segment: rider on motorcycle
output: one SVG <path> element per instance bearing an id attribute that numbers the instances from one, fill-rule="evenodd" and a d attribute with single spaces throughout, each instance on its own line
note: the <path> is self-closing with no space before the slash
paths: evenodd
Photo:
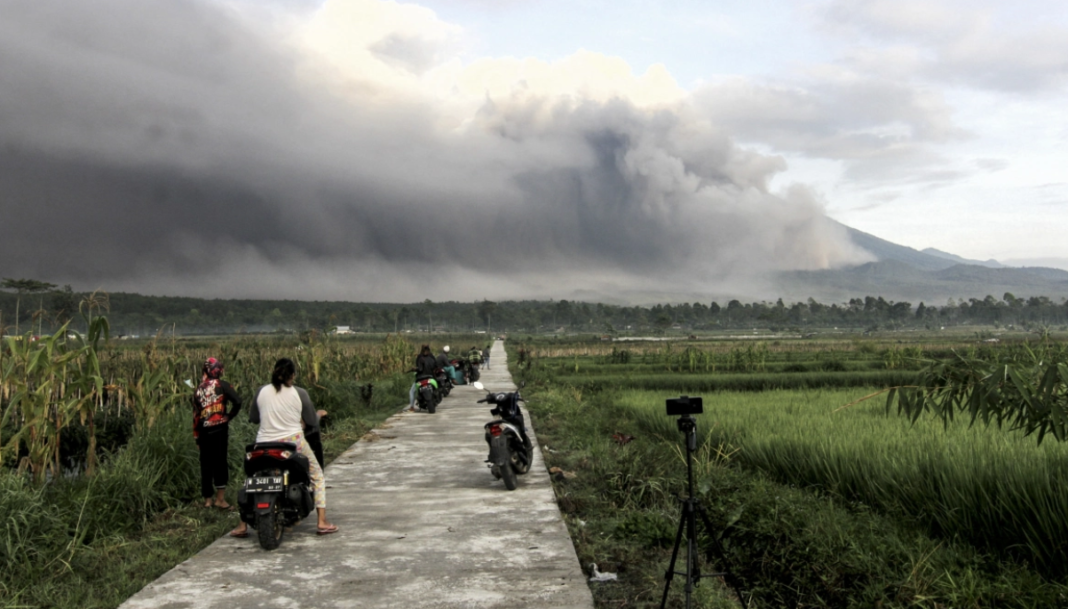
<path id="1" fill-rule="evenodd" d="M 416 358 L 414 368 L 409 370 L 409 372 L 416 372 L 415 381 L 428 377 L 433 377 L 435 367 L 437 367 L 437 361 L 432 354 L 430 346 L 425 343 L 421 348 L 420 354 Z M 412 384 L 410 391 L 410 398 L 409 411 L 415 411 L 415 395 L 419 385 L 418 382 Z"/>
<path id="2" fill-rule="evenodd" d="M 449 358 L 448 354 L 451 348 L 447 345 L 442 348 L 442 352 L 438 355 L 436 360 L 437 366 L 445 371 L 446 375 L 450 378 L 452 378 L 454 369 Z"/>

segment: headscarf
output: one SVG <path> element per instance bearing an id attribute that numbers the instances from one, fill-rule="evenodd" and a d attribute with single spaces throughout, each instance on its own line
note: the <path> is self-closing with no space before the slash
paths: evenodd
<path id="1" fill-rule="evenodd" d="M 224 367 L 220 361 L 213 357 L 209 357 L 205 362 L 202 368 L 202 373 L 210 379 L 218 379 L 223 375 Z"/>

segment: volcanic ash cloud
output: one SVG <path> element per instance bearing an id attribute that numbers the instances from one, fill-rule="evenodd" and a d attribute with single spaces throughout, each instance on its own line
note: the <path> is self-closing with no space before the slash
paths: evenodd
<path id="1" fill-rule="evenodd" d="M 781 159 L 742 149 L 705 117 L 659 65 L 636 77 L 623 61 L 583 50 L 556 63 L 511 58 L 462 61 L 462 31 L 416 6 L 374 2 L 327 3 L 313 15 L 265 16 L 206 1 L 147 6 L 133 0 L 107 0 L 100 3 L 4 2 L 0 41 L 0 202 L 7 235 L 0 243 L 6 276 L 31 276 L 88 287 L 199 295 L 377 300 L 566 297 L 574 293 L 711 292 L 711 286 L 749 285 L 771 271 L 835 267 L 868 258 L 825 218 L 818 200 L 802 186 L 770 193 L 768 181 L 785 167 Z"/>

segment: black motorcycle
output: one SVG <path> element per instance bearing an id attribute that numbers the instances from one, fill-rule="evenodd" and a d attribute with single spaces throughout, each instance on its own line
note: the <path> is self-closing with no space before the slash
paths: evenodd
<path id="1" fill-rule="evenodd" d="M 416 377 L 415 381 L 418 386 L 416 395 L 418 407 L 425 410 L 429 413 L 435 413 L 437 404 L 441 401 L 441 396 L 438 390 L 438 384 L 433 376 L 424 375 Z"/>
<path id="2" fill-rule="evenodd" d="M 467 384 L 472 384 L 480 380 L 480 376 L 479 363 L 473 362 L 469 360 L 464 360 L 462 363 L 465 381 Z"/>
<path id="3" fill-rule="evenodd" d="M 439 394 L 443 398 L 448 396 L 454 386 L 452 380 L 443 368 L 439 368 L 435 370 L 435 380 L 437 381 Z"/>
<path id="4" fill-rule="evenodd" d="M 264 442 L 247 445 L 244 466 L 246 477 L 244 487 L 237 493 L 241 519 L 256 531 L 260 545 L 266 550 L 276 549 L 280 544 L 286 529 L 296 524 L 314 510 L 315 504 L 310 478 L 308 458 L 298 452 L 295 444 L 280 442 Z"/>
<path id="5" fill-rule="evenodd" d="M 510 393 L 487 393 L 486 397 L 477 403 L 492 403 L 495 407 L 489 412 L 499 418 L 484 425 L 485 437 L 490 449 L 487 465 L 495 478 L 503 480 L 507 490 L 515 490 L 518 485 L 517 476 L 529 472 L 533 459 L 532 444 L 525 432 L 524 418 L 518 404 L 523 400 L 518 390 Z M 474 387 L 480 390 L 485 389 L 481 383 L 475 382 Z"/>

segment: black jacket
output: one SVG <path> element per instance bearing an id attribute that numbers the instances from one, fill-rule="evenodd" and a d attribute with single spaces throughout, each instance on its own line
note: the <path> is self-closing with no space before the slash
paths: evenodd
<path id="1" fill-rule="evenodd" d="M 433 376 L 434 371 L 437 366 L 437 359 L 432 355 L 420 355 L 416 357 L 415 368 L 417 376 Z"/>
<path id="2" fill-rule="evenodd" d="M 447 355 L 443 352 L 437 356 L 436 361 L 437 367 L 445 368 L 451 365 L 450 361 Z"/>

